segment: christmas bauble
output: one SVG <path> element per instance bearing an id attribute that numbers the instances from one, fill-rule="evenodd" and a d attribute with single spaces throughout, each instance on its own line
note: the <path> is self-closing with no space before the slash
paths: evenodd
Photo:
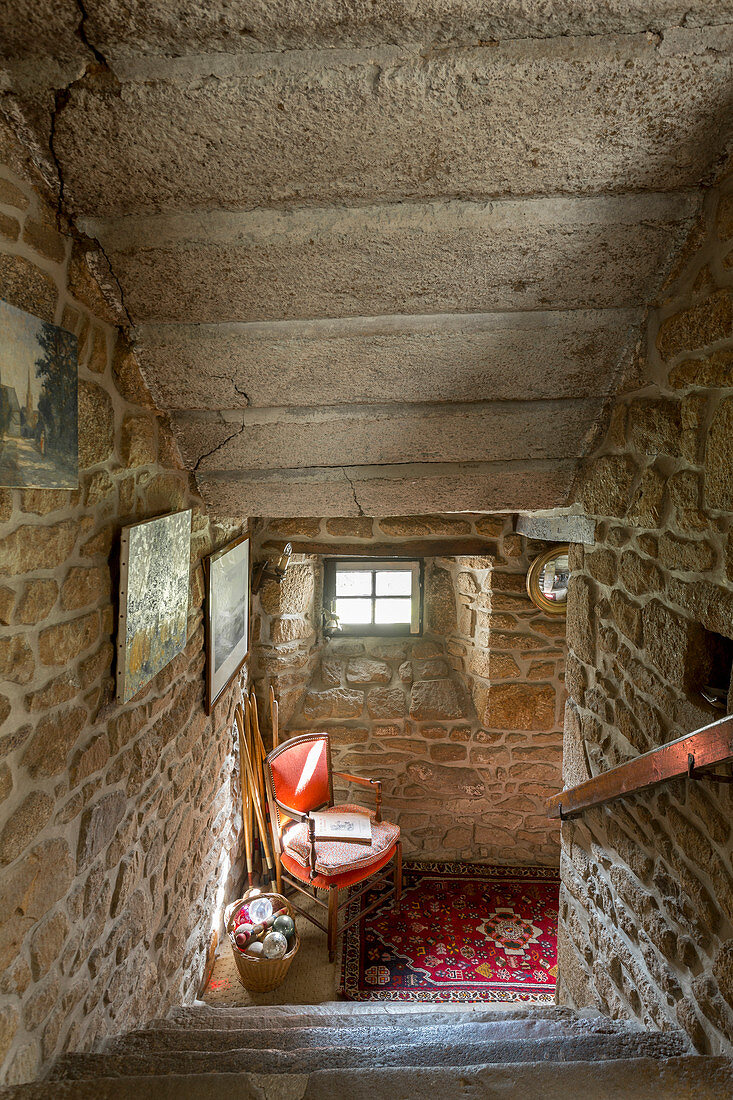
<path id="1" fill-rule="evenodd" d="M 247 955 L 261 957 L 263 954 L 263 941 L 255 940 L 247 947 L 246 952 Z"/>
<path id="2" fill-rule="evenodd" d="M 274 931 L 267 934 L 263 941 L 263 956 L 269 959 L 278 959 L 283 957 L 287 951 L 287 941 L 284 935 L 279 932 Z"/>
<path id="3" fill-rule="evenodd" d="M 293 919 L 288 915 L 284 914 L 277 917 L 273 924 L 273 930 L 278 932 L 288 938 L 293 934 L 295 927 Z"/>

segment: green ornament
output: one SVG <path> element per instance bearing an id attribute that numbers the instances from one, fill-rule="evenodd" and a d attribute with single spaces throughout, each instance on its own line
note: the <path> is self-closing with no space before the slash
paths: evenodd
<path id="1" fill-rule="evenodd" d="M 293 919 L 288 915 L 284 914 L 277 917 L 274 922 L 273 927 L 274 930 L 289 938 L 294 933 L 295 927 Z"/>

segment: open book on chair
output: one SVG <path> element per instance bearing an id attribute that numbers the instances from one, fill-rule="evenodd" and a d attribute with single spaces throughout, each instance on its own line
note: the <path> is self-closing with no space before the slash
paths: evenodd
<path id="1" fill-rule="evenodd" d="M 315 839 L 323 841 L 338 841 L 359 844 L 370 845 L 372 839 L 370 818 L 367 814 L 351 813 L 322 813 L 314 812 L 312 816 L 315 826 Z"/>

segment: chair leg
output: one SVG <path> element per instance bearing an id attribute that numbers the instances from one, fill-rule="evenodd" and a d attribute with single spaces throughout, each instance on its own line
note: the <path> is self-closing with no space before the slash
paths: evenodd
<path id="1" fill-rule="evenodd" d="M 275 867 L 276 875 L 276 888 L 278 893 L 282 895 L 282 867 L 280 857 L 278 853 L 274 852 Z"/>
<path id="2" fill-rule="evenodd" d="M 394 905 L 396 910 L 399 911 L 400 907 L 402 888 L 402 846 L 401 840 L 397 842 L 396 848 L 394 873 L 395 895 Z"/>
<path id="3" fill-rule="evenodd" d="M 333 962 L 335 958 L 337 939 L 338 905 L 338 889 L 335 887 L 329 887 L 328 910 L 328 942 L 329 962 Z"/>

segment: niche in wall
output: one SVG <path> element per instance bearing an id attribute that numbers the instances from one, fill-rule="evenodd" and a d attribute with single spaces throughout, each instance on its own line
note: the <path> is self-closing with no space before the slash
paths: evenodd
<path id="1" fill-rule="evenodd" d="M 717 633 L 703 629 L 700 648 L 696 655 L 695 682 L 694 686 L 698 696 L 704 707 L 719 716 L 733 712 L 733 639 Z"/>

